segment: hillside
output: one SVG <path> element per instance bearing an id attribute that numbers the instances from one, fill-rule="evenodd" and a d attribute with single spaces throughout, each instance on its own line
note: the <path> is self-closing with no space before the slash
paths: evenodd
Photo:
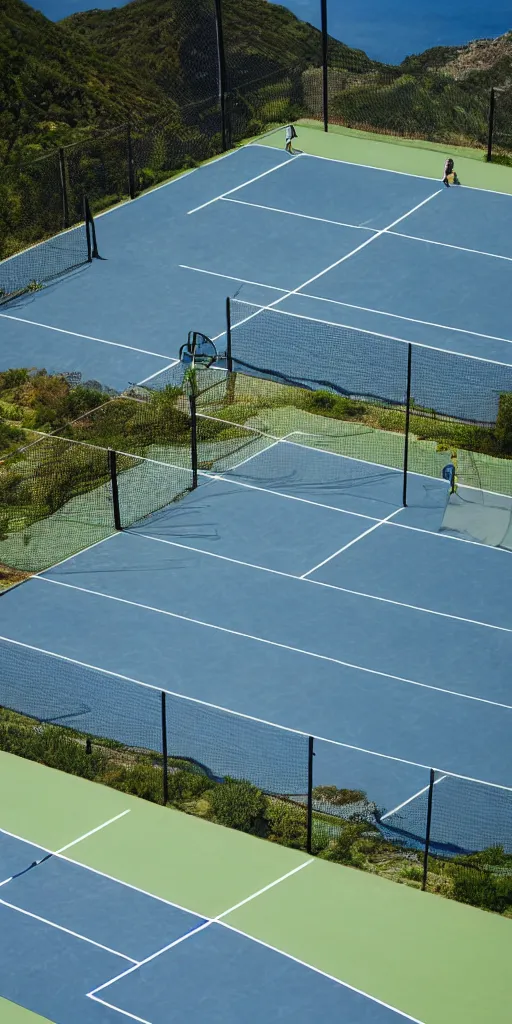
<path id="1" fill-rule="evenodd" d="M 134 0 L 127 6 L 106 11 L 94 10 L 72 16 L 61 23 L 104 56 L 119 61 L 128 69 L 137 68 L 140 80 L 155 83 L 174 99 L 189 102 L 215 95 L 217 91 L 216 35 L 213 0 Z M 321 34 L 317 29 L 298 19 L 286 8 L 260 0 L 223 0 L 223 11 L 228 87 L 232 89 L 280 73 L 289 68 L 303 68 L 321 64 Z M 330 43 L 330 58 L 333 64 L 354 71 L 367 71 L 379 66 L 363 53 L 333 39 Z"/>
<path id="2" fill-rule="evenodd" d="M 141 82 L 135 72 L 105 58 L 82 38 L 75 37 L 65 26 L 52 23 L 20 0 L 2 0 L 0 7 L 0 163 L 13 162 L 21 156 L 36 156 L 44 150 L 81 137 L 88 125 L 110 126 L 125 120 L 130 110 L 140 111 L 141 116 L 156 116 L 166 100 L 154 83 L 148 78 Z"/>

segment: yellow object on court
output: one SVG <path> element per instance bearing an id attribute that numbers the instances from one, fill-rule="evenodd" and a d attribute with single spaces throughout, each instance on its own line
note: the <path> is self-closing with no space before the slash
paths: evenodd
<path id="1" fill-rule="evenodd" d="M 454 184 L 455 176 L 455 174 L 456 173 L 452 172 L 451 173 L 447 175 L 447 180 L 449 184 Z"/>

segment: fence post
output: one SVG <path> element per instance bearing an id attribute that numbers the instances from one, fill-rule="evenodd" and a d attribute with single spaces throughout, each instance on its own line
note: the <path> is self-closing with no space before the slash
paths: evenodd
<path id="1" fill-rule="evenodd" d="M 236 387 L 236 375 L 233 371 L 232 348 L 231 321 L 231 312 L 230 299 L 229 296 L 226 300 L 226 365 L 228 373 L 226 392 L 226 399 L 228 404 L 234 404 Z"/>
<path id="2" fill-rule="evenodd" d="M 321 22 L 322 44 L 322 101 L 323 113 L 324 131 L 328 133 L 328 42 L 327 19 L 327 0 L 321 0 Z"/>
<path id="3" fill-rule="evenodd" d="M 312 851 L 312 810 L 313 798 L 312 794 L 313 788 L 313 768 L 314 746 L 314 738 L 310 736 L 308 739 L 308 780 L 307 803 L 307 832 L 306 849 L 309 855 Z"/>
<path id="4" fill-rule="evenodd" d="M 227 142 L 226 119 L 226 74 L 225 55 L 222 14 L 222 0 L 215 0 L 216 37 L 217 41 L 218 79 L 219 100 L 221 123 L 222 151 L 224 152 L 228 149 Z"/>
<path id="5" fill-rule="evenodd" d="M 161 693 L 161 722 L 162 744 L 163 774 L 163 781 L 162 802 L 164 806 L 168 803 L 168 758 L 167 735 L 166 700 L 166 694 L 163 690 Z"/>
<path id="6" fill-rule="evenodd" d="M 113 511 L 114 519 L 114 525 L 116 530 L 121 530 L 122 528 L 120 512 L 118 486 L 117 473 L 117 452 L 111 449 L 108 449 L 108 464 L 110 475 L 112 490 Z"/>
<path id="7" fill-rule="evenodd" d="M 405 508 L 407 504 L 408 460 L 409 444 L 410 416 L 411 394 L 412 360 L 412 344 L 408 343 L 407 374 L 407 393 L 406 402 L 405 425 L 404 455 L 403 478 L 403 490 L 402 503 Z"/>
<path id="8" fill-rule="evenodd" d="M 231 308 L 230 299 L 229 296 L 226 300 L 226 362 L 227 370 L 231 373 L 233 368 L 232 361 L 232 346 L 231 323 Z"/>
<path id="9" fill-rule="evenodd" d="M 495 106 L 495 89 L 493 86 L 490 91 L 489 113 L 488 124 L 488 139 L 487 154 L 486 158 L 487 162 L 491 162 L 492 157 L 494 122 Z"/>
<path id="10" fill-rule="evenodd" d="M 198 485 L 198 462 L 197 439 L 197 416 L 196 395 L 195 380 L 191 380 L 191 389 L 189 395 L 189 403 L 191 423 L 191 451 L 192 471 L 193 475 L 192 480 L 192 488 L 195 489 Z M 192 373 L 196 372 L 192 369 Z"/>
<path id="11" fill-rule="evenodd" d="M 131 130 L 131 125 L 129 121 L 127 124 L 127 151 L 129 198 L 134 199 L 136 194 L 135 185 L 134 167 L 133 152 Z"/>
<path id="12" fill-rule="evenodd" d="M 91 211 L 89 202 L 87 196 L 83 195 L 83 215 L 86 227 L 88 254 L 88 262 L 91 262 L 93 258 L 100 259 L 97 243 L 95 224 Z"/>
<path id="13" fill-rule="evenodd" d="M 58 149 L 60 181 L 62 205 L 62 214 L 63 228 L 65 229 L 69 227 L 69 207 L 66 174 L 66 169 L 65 152 L 63 146 Z"/>
<path id="14" fill-rule="evenodd" d="M 435 780 L 435 771 L 430 768 L 430 773 L 428 799 L 427 812 L 426 828 L 425 845 L 423 865 L 422 891 L 426 890 L 428 870 L 428 863 L 430 840 L 432 814 L 433 792 Z"/>

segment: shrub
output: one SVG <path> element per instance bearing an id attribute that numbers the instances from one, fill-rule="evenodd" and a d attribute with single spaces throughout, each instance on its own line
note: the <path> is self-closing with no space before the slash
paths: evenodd
<path id="1" fill-rule="evenodd" d="M 290 847 L 305 850 L 307 845 L 307 817 L 306 808 L 281 800 L 267 799 L 266 815 L 269 831 L 268 840 Z"/>
<path id="2" fill-rule="evenodd" d="M 266 799 L 261 791 L 248 781 L 239 781 L 226 777 L 225 781 L 209 791 L 208 796 L 212 819 L 218 823 L 237 830 L 257 835 L 264 835 L 266 831 L 265 813 L 266 807 Z"/>
<path id="3" fill-rule="evenodd" d="M 330 803 L 337 806 L 366 801 L 367 797 L 364 791 L 339 788 L 333 785 L 328 786 L 319 786 L 314 788 L 312 793 L 314 801 Z"/>
<path id="4" fill-rule="evenodd" d="M 496 424 L 495 433 L 500 452 L 503 454 L 512 454 L 512 393 L 502 393 L 499 398 L 498 413 Z"/>

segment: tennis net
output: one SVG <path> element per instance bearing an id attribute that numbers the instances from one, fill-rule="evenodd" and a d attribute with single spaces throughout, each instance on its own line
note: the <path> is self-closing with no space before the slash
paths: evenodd
<path id="1" fill-rule="evenodd" d="M 408 395 L 408 354 L 411 349 L 410 408 L 426 416 L 451 419 L 493 427 L 498 417 L 500 396 L 512 392 L 512 365 L 446 351 L 394 337 L 302 316 L 280 309 L 263 307 L 236 299 L 228 301 L 227 341 L 225 359 L 228 370 L 239 371 L 315 391 L 326 390 L 347 398 L 363 400 L 391 408 L 405 409 Z"/>
<path id="2" fill-rule="evenodd" d="M 38 291 L 46 284 L 98 257 L 95 226 L 87 199 L 83 200 L 83 222 L 61 233 L 6 259 L 0 263 L 0 305 L 22 295 Z"/>

